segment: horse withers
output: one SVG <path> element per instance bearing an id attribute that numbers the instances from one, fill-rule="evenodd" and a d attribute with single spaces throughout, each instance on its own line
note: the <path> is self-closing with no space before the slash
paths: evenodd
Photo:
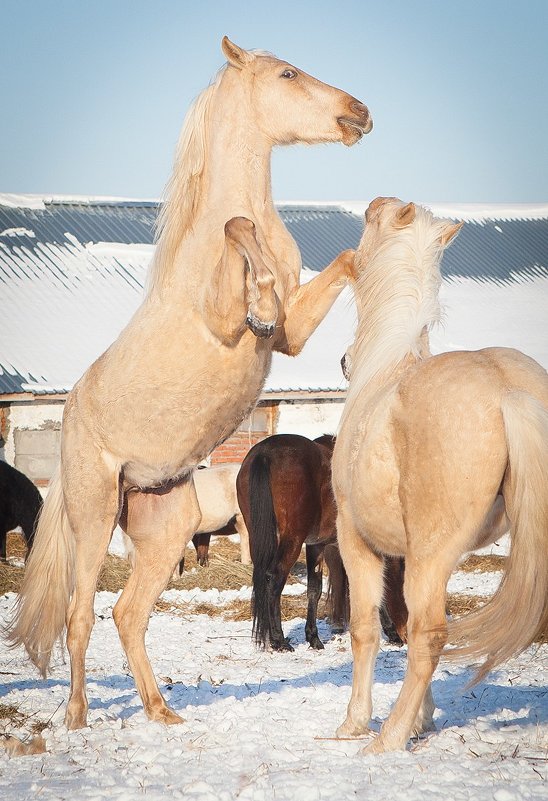
<path id="1" fill-rule="evenodd" d="M 349 359 L 350 383 L 333 458 L 333 485 L 338 508 L 337 535 L 350 586 L 352 644 L 354 659 L 353 686 L 346 719 L 337 732 L 343 737 L 367 734 L 372 709 L 371 690 L 375 658 L 379 642 L 378 609 L 383 590 L 381 553 L 405 558 L 404 592 L 409 611 L 407 672 L 396 703 L 378 735 L 365 749 L 371 753 L 404 748 L 411 735 L 432 729 L 434 706 L 429 683 L 442 651 L 447 658 L 470 661 L 485 658 L 476 679 L 528 646 L 548 622 L 548 375 L 540 365 L 519 351 L 500 347 L 430 355 L 428 330 L 439 318 L 440 257 L 461 225 L 435 218 L 426 209 L 391 198 L 377 198 L 368 208 L 364 233 L 355 257 L 354 286 L 359 323 Z M 477 611 L 447 624 L 445 610 L 446 584 L 461 555 L 500 537 L 510 526 L 511 545 L 503 579 L 492 599 Z M 444 650 L 447 641 L 455 647 Z"/>
<path id="2" fill-rule="evenodd" d="M 42 498 L 38 489 L 32 481 L 24 474 L 4 461 L 0 459 L 0 561 L 5 561 L 7 556 L 6 549 L 7 534 L 20 527 L 22 531 L 27 547 L 27 557 L 32 548 L 37 521 L 42 505 Z"/>
<path id="3" fill-rule="evenodd" d="M 151 610 L 201 521 L 193 480 L 193 469 L 239 426 L 259 399 L 274 350 L 296 356 L 349 280 L 354 253 L 345 251 L 313 280 L 300 286 L 301 260 L 299 250 L 275 209 L 271 187 L 271 153 L 274 145 L 332 142 L 353 145 L 372 129 L 369 110 L 352 95 L 321 82 L 275 56 L 243 50 L 225 37 L 221 45 L 228 64 L 197 98 L 185 121 L 166 198 L 160 213 L 157 243 L 143 303 L 113 344 L 91 366 L 69 394 L 63 416 L 60 471 L 50 485 L 9 634 L 12 645 L 22 644 L 45 676 L 53 648 L 67 627 L 67 645 L 71 661 L 71 691 L 64 721 L 70 730 L 86 726 L 88 705 L 85 684 L 85 656 L 94 619 L 93 604 L 97 577 L 127 495 L 127 532 L 135 545 L 135 566 L 114 609 L 114 620 L 148 718 L 169 724 L 182 722 L 180 716 L 168 708 L 159 690 L 145 649 L 145 633 Z"/>

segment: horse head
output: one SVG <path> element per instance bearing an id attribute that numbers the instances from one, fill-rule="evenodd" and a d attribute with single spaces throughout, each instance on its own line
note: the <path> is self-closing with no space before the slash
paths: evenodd
<path id="1" fill-rule="evenodd" d="M 225 36 L 222 42 L 222 49 L 228 61 L 227 71 L 231 71 L 245 84 L 246 92 L 255 115 L 255 123 L 260 131 L 271 143 L 280 144 L 335 142 L 339 141 L 348 146 L 353 145 L 372 129 L 373 124 L 369 110 L 362 102 L 345 92 L 322 82 L 291 64 L 266 53 L 244 50 L 233 43 Z"/>

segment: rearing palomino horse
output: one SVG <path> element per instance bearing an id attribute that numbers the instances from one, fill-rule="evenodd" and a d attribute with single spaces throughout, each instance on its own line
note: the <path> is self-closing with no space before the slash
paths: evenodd
<path id="1" fill-rule="evenodd" d="M 222 47 L 228 63 L 215 82 L 200 95 L 185 120 L 166 201 L 160 215 L 158 240 L 145 300 L 113 345 L 91 366 L 69 395 L 64 412 L 60 471 L 51 484 L 9 635 L 13 644 L 23 643 L 35 664 L 45 675 L 53 646 L 67 625 L 67 644 L 71 660 L 71 690 L 64 722 L 72 730 L 86 725 L 85 655 L 94 619 L 93 602 L 97 576 L 119 515 L 123 496 L 128 498 L 127 532 L 136 547 L 136 565 L 114 609 L 114 619 L 148 718 L 174 724 L 182 719 L 167 706 L 159 690 L 146 653 L 144 640 L 150 612 L 201 519 L 191 474 L 196 465 L 237 428 L 256 403 L 271 363 L 272 350 L 297 355 L 347 282 L 354 255 L 346 251 L 312 281 L 299 287 L 300 259 L 298 248 L 275 210 L 271 193 L 270 162 L 274 144 L 338 142 L 351 146 L 373 127 L 367 107 L 348 94 L 325 84 L 273 56 L 243 50 L 224 37 Z"/>
<path id="2" fill-rule="evenodd" d="M 365 230 L 355 258 L 355 293 L 358 311 L 358 329 L 351 351 L 350 384 L 333 457 L 333 484 L 338 508 L 337 535 L 350 586 L 351 629 L 354 664 L 353 687 L 346 720 L 338 730 L 339 737 L 366 734 L 372 710 L 371 693 L 373 669 L 379 641 L 378 609 L 383 593 L 381 553 L 405 557 L 404 595 L 408 608 L 408 666 L 401 692 L 379 735 L 365 749 L 370 754 L 404 748 L 411 734 L 432 728 L 433 703 L 430 688 L 431 677 L 447 640 L 457 645 L 446 656 L 463 660 L 485 658 L 476 679 L 529 645 L 548 620 L 548 375 L 539 364 L 517 351 L 500 347 L 430 356 L 427 330 L 439 317 L 440 256 L 460 226 L 433 218 L 430 212 L 411 203 L 379 198 L 368 207 Z M 447 581 L 460 556 L 498 537 L 510 524 L 511 546 L 503 581 L 492 599 L 482 609 L 446 625 L 445 600 Z"/>

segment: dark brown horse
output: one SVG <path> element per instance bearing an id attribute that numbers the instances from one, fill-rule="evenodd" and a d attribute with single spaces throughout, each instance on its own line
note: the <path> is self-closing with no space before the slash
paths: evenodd
<path id="1" fill-rule="evenodd" d="M 336 540 L 336 508 L 331 486 L 331 459 L 335 438 L 327 434 L 312 441 L 300 435 L 283 434 L 268 437 L 250 449 L 242 464 L 236 483 L 239 505 L 249 533 L 251 555 L 254 567 L 252 605 L 254 638 L 259 645 L 265 646 L 269 643 L 274 650 L 294 650 L 282 632 L 280 600 L 289 572 L 295 563 L 304 544 L 306 549 L 308 606 L 305 633 L 306 639 L 314 649 L 325 647 L 319 638 L 316 624 L 318 603 L 322 592 L 322 569 L 324 558 L 329 570 L 328 602 L 334 632 L 343 630 L 349 618 L 348 583 Z M 385 597 L 381 614 L 382 625 L 389 642 L 401 645 L 406 639 L 407 610 L 403 596 L 403 560 L 385 558 Z"/>
<path id="2" fill-rule="evenodd" d="M 298 559 L 303 543 L 306 547 L 308 609 L 305 630 L 306 639 L 312 648 L 320 649 L 324 647 L 318 635 L 316 620 L 317 608 L 322 589 L 323 552 L 326 545 L 336 541 L 336 512 L 331 486 L 331 457 L 334 441 L 333 437 L 323 437 L 319 443 L 300 435 L 282 434 L 269 437 L 252 447 L 243 461 L 236 483 L 239 504 L 249 533 L 251 557 L 254 566 L 252 606 L 253 616 L 253 634 L 257 643 L 264 646 L 269 643 L 274 650 L 294 650 L 284 635 L 281 624 L 280 597 L 290 570 Z"/>

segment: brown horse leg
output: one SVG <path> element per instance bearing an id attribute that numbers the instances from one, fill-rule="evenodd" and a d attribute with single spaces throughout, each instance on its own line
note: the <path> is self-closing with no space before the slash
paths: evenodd
<path id="1" fill-rule="evenodd" d="M 384 578 L 385 586 L 384 600 L 380 610 L 382 628 L 391 644 L 401 645 L 407 642 L 407 626 L 408 612 L 404 597 L 403 590 L 405 567 L 405 559 L 398 557 L 384 557 L 385 566 Z"/>
<path id="2" fill-rule="evenodd" d="M 197 555 L 197 561 L 200 566 L 209 566 L 209 561 L 208 554 L 211 536 L 211 533 L 200 533 L 194 535 L 192 539 Z"/>
<path id="3" fill-rule="evenodd" d="M 286 538 L 280 533 L 280 542 L 277 550 L 274 567 L 267 575 L 267 589 L 270 631 L 269 636 L 271 649 L 281 651 L 294 651 L 288 639 L 284 637 L 281 621 L 281 595 L 291 569 L 297 560 L 302 546 L 302 540 L 294 541 L 291 537 Z"/>
<path id="4" fill-rule="evenodd" d="M 341 633 L 347 628 L 349 616 L 348 579 L 342 561 L 339 548 L 336 542 L 325 545 L 324 558 L 329 572 L 328 595 L 328 603 L 329 613 L 331 620 L 331 628 L 333 633 Z"/>
<path id="5" fill-rule="evenodd" d="M 319 545 L 306 545 L 307 581 L 307 591 L 308 605 L 305 632 L 306 639 L 311 648 L 319 650 L 325 648 L 319 637 L 317 627 L 317 613 L 318 605 L 322 592 L 323 573 L 322 569 L 323 563 L 324 544 Z"/>
<path id="6" fill-rule="evenodd" d="M 155 602 L 167 584 L 174 568 L 192 534 L 198 527 L 201 516 L 192 478 L 165 489 L 147 492 L 132 492 L 128 497 L 128 519 L 127 530 L 135 545 L 135 566 L 113 611 L 113 616 L 146 713 L 150 719 L 169 724 L 182 722 L 180 717 L 167 706 L 159 690 L 146 652 L 144 639 L 150 615 Z"/>

